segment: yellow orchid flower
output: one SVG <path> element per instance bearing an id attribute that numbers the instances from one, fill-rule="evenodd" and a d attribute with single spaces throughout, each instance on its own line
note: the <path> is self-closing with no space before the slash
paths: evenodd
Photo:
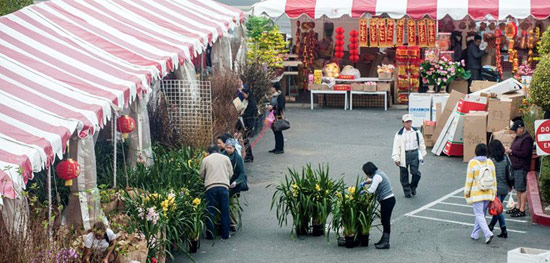
<path id="1" fill-rule="evenodd" d="M 318 183 L 317 185 L 316 183 L 315 188 L 317 192 L 318 190 L 318 193 L 321 189 Z"/>
<path id="2" fill-rule="evenodd" d="M 201 199 L 197 198 L 195 198 L 192 203 L 194 206 L 197 206 L 201 204 Z"/>

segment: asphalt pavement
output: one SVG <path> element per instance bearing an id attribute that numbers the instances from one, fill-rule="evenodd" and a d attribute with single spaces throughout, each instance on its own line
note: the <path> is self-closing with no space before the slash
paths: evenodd
<path id="1" fill-rule="evenodd" d="M 346 262 L 350 261 L 393 262 L 505 262 L 509 250 L 519 247 L 550 249 L 550 228 L 532 224 L 529 217 L 514 219 L 506 217 L 510 231 L 508 239 L 496 238 L 487 246 L 482 240 L 474 241 L 469 238 L 474 220 L 472 208 L 466 205 L 461 189 L 464 185 L 466 165 L 461 158 L 439 157 L 429 153 L 420 169 L 422 176 L 416 197 L 409 199 L 404 197 L 399 180 L 399 170 L 393 163 L 390 156 L 395 132 L 401 127 L 400 117 L 406 112 L 397 110 L 361 109 L 350 111 L 339 109 L 316 109 L 312 111 L 304 107 L 290 106 L 285 115 L 291 123 L 291 129 L 285 132 L 285 153 L 279 156 L 267 152 L 275 146 L 272 132 L 268 131 L 254 149 L 255 161 L 247 166 L 250 190 L 242 195 L 241 202 L 246 204 L 243 214 L 243 228 L 227 241 L 203 241 L 198 253 L 192 255 L 196 262 Z M 371 161 L 388 174 L 397 200 L 392 219 L 391 250 L 376 250 L 373 245 L 381 237 L 381 230 L 375 228 L 371 230 L 371 246 L 348 249 L 338 246 L 333 231 L 329 241 L 324 237 L 293 238 L 290 234 L 291 225 L 279 227 L 274 211 L 270 211 L 271 198 L 274 190 L 265 186 L 280 182 L 289 167 L 299 169 L 306 164 L 329 163 L 332 178 L 343 177 L 346 183 L 353 184 L 365 161 Z M 175 262 L 191 262 L 184 256 L 179 256 Z M 496 226 L 495 234 L 501 232 Z"/>

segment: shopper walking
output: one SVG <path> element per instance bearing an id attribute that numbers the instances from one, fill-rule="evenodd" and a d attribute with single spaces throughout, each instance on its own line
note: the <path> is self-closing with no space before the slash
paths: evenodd
<path id="1" fill-rule="evenodd" d="M 273 112 L 276 119 L 283 119 L 283 114 L 285 107 L 285 98 L 280 89 L 280 84 L 277 82 L 273 83 L 270 89 L 272 95 L 271 96 L 270 105 L 268 106 L 268 110 Z M 275 138 L 275 149 L 268 151 L 271 153 L 280 154 L 284 154 L 284 139 L 282 131 L 276 131 L 272 128 Z"/>
<path id="2" fill-rule="evenodd" d="M 419 169 L 419 165 L 423 163 L 423 159 L 426 154 L 426 148 L 423 137 L 420 131 L 412 126 L 412 118 L 410 114 L 405 114 L 402 118 L 403 127 L 395 134 L 392 154 L 392 158 L 395 163 L 400 169 L 400 179 L 403 189 L 406 198 L 410 198 L 415 195 L 421 176 Z M 409 169 L 412 176 L 412 178 L 409 182 Z"/>
<path id="3" fill-rule="evenodd" d="M 225 154 L 229 157 L 233 170 L 233 175 L 230 180 L 230 187 L 229 199 L 230 209 L 230 222 L 231 220 L 230 229 L 232 232 L 236 232 L 238 227 L 240 226 L 240 205 L 239 200 L 240 196 L 240 192 L 248 190 L 247 183 L 246 184 L 247 179 L 243 161 L 241 157 L 234 152 L 236 151 L 235 146 L 238 142 L 234 139 L 228 139 L 225 144 L 226 146 Z"/>
<path id="4" fill-rule="evenodd" d="M 510 129 L 516 132 L 516 136 L 510 148 L 506 148 L 506 152 L 509 156 L 512 164 L 512 174 L 514 178 L 514 187 L 517 191 L 518 207 L 507 211 L 513 217 L 522 217 L 527 216 L 525 212 L 527 199 L 526 187 L 527 183 L 527 174 L 530 168 L 530 164 L 533 146 L 533 139 L 529 133 L 525 129 L 523 121 L 517 120 Z"/>
<path id="5" fill-rule="evenodd" d="M 368 162 L 363 165 L 363 171 L 368 178 L 365 183 L 371 185 L 367 190 L 368 193 L 375 193 L 377 199 L 380 204 L 380 208 L 381 222 L 383 226 L 383 234 L 379 242 L 375 243 L 375 247 L 378 249 L 390 249 L 391 218 L 392 212 L 396 202 L 388 176 L 382 171 L 377 168 L 372 162 Z"/>
<path id="6" fill-rule="evenodd" d="M 217 145 L 212 144 L 208 148 L 209 155 L 202 160 L 199 172 L 200 177 L 204 179 L 204 183 L 206 190 L 205 196 L 208 204 L 208 211 L 212 220 L 207 219 L 207 239 L 213 239 L 214 228 L 213 221 L 216 217 L 217 210 L 220 214 L 220 216 L 222 229 L 221 234 L 222 239 L 228 239 L 229 237 L 230 222 L 229 213 L 229 194 L 230 180 L 233 174 L 233 168 L 230 159 L 226 156 L 220 153 Z"/>
<path id="7" fill-rule="evenodd" d="M 492 140 L 489 145 L 489 156 L 495 167 L 497 186 L 497 197 L 503 204 L 506 197 L 510 191 L 513 185 L 511 183 L 511 162 L 505 154 L 505 148 L 499 140 Z M 491 221 L 488 226 L 491 232 L 498 221 L 501 229 L 501 233 L 497 237 L 507 238 L 508 234 L 506 227 L 505 217 L 503 213 L 499 214 L 501 215 L 493 216 Z"/>
<path id="8" fill-rule="evenodd" d="M 492 241 L 494 235 L 489 228 L 485 217 L 489 203 L 494 200 L 497 190 L 497 184 L 494 164 L 491 160 L 487 158 L 488 150 L 486 144 L 478 144 L 475 149 L 476 157 L 469 161 L 467 170 L 467 174 L 464 189 L 464 194 L 467 204 L 472 205 L 475 218 L 474 228 L 471 234 L 471 239 L 478 240 L 480 231 L 482 231 L 485 238 L 485 243 L 488 244 Z"/>

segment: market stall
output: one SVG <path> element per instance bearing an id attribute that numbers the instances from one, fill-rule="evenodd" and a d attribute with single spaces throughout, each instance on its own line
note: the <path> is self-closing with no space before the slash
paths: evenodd
<path id="1" fill-rule="evenodd" d="M 269 0 L 255 4 L 252 11 L 256 15 L 265 14 L 271 17 L 286 15 L 291 19 L 294 53 L 298 54 L 304 62 L 301 77 L 303 86 L 312 89 L 334 89 L 338 83 L 338 75 L 333 80 L 322 80 L 331 77 L 326 71 L 326 65 L 335 62 L 339 67 L 352 66 L 358 70 L 360 77 L 378 77 L 377 67 L 383 65 L 394 65 L 396 69 L 392 77 L 391 95 L 396 103 L 409 104 L 409 94 L 427 90 L 440 91 L 449 91 L 453 88 L 468 92 L 468 82 L 464 79 L 470 78 L 461 61 L 469 40 L 476 34 L 481 35 L 487 52 L 482 61 L 488 67 L 481 72 L 484 79 L 496 81 L 512 76 L 521 77 L 522 72 L 530 71 L 527 66 L 534 67 L 536 63 L 536 44 L 547 24 L 546 20 L 550 9 L 550 3 L 542 0 L 516 1 L 431 1 L 402 0 L 397 3 L 382 1 L 354 1 L 340 2 L 318 1 L 281 1 Z M 443 66 L 447 69 L 461 72 L 452 77 L 438 75 L 434 82 L 426 76 L 423 66 L 430 68 L 441 61 L 441 57 L 446 60 Z M 324 70 L 321 78 L 316 77 L 315 70 Z M 319 80 L 328 84 L 329 88 L 318 86 Z M 422 64 L 427 60 L 434 64 Z"/>

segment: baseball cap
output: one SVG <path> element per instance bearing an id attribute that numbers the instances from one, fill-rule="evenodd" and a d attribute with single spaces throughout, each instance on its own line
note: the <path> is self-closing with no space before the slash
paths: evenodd
<path id="1" fill-rule="evenodd" d="M 402 121 L 405 122 L 411 121 L 413 120 L 411 115 L 410 114 L 406 114 L 402 116 Z"/>
<path id="2" fill-rule="evenodd" d="M 524 126 L 524 125 L 523 121 L 519 120 L 517 122 L 516 120 L 511 128 L 512 131 L 517 131 L 518 128 L 523 128 Z"/>

